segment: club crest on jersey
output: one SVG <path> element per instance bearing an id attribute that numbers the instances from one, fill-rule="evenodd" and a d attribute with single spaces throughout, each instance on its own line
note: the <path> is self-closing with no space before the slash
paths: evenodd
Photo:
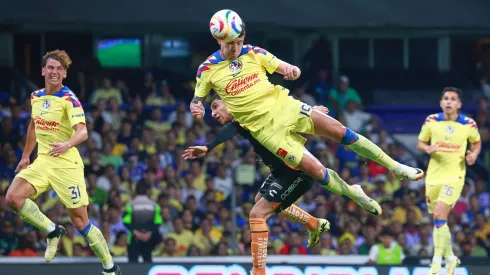
<path id="1" fill-rule="evenodd" d="M 229 69 L 232 73 L 236 73 L 240 72 L 243 66 L 241 61 L 238 59 L 230 62 Z"/>
<path id="2" fill-rule="evenodd" d="M 51 101 L 48 99 L 44 100 L 44 101 L 42 105 L 42 111 L 48 111 L 51 105 Z"/>
<path id="3" fill-rule="evenodd" d="M 446 131 L 446 135 L 445 139 L 447 140 L 451 138 L 454 135 L 455 131 L 454 127 L 452 126 L 447 126 Z"/>

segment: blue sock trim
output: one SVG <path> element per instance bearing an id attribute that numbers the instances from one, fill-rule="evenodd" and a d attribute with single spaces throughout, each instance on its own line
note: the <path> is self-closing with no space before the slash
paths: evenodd
<path id="1" fill-rule="evenodd" d="M 323 185 L 325 186 L 329 184 L 330 180 L 330 176 L 328 170 L 326 170 L 326 174 L 323 180 L 322 185 Z"/>
<path id="2" fill-rule="evenodd" d="M 446 224 L 446 220 L 434 220 L 434 224 L 436 228 L 439 228 L 445 225 Z"/>
<path id="3" fill-rule="evenodd" d="M 89 221 L 89 224 L 82 230 L 79 232 L 85 237 L 86 237 L 92 225 Z"/>
<path id="4" fill-rule="evenodd" d="M 343 145 L 349 145 L 355 142 L 359 139 L 359 135 L 355 132 L 348 128 L 346 128 L 346 131 L 344 136 L 340 142 Z"/>

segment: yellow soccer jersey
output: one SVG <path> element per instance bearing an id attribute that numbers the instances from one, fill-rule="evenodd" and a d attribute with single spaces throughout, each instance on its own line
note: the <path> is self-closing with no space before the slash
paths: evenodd
<path id="1" fill-rule="evenodd" d="M 220 51 L 215 52 L 203 63 L 199 67 L 196 77 L 197 81 L 195 91 L 195 96 L 202 97 L 206 97 L 211 89 L 218 93 L 236 120 L 250 130 L 255 131 L 261 129 L 266 123 L 270 121 L 280 106 L 277 104 L 278 96 L 282 93 L 287 95 L 287 92 L 283 92 L 280 88 L 273 85 L 268 79 L 267 72 L 273 74 L 281 62 L 275 56 L 263 49 L 249 45 L 244 45 L 238 58 L 232 61 L 224 60 L 220 55 Z"/>
<path id="2" fill-rule="evenodd" d="M 52 147 L 48 144 L 56 142 L 67 142 L 75 132 L 73 126 L 80 123 L 85 123 L 85 115 L 81 103 L 72 91 L 67 87 L 63 87 L 61 90 L 51 95 L 47 95 L 45 89 L 36 91 L 31 94 L 31 98 L 32 112 L 31 117 L 35 126 L 36 138 L 38 145 L 38 159 L 35 161 L 43 161 L 45 166 L 51 168 L 68 168 L 83 167 L 83 162 L 77 149 L 74 147 L 66 151 L 64 154 L 57 157 L 52 157 L 48 154 Z"/>
<path id="3" fill-rule="evenodd" d="M 426 183 L 433 183 L 442 180 L 455 178 L 459 177 L 464 178 L 466 171 L 465 157 L 467 148 L 467 142 L 475 143 L 481 140 L 476 122 L 472 119 L 463 115 L 459 115 L 456 121 L 448 121 L 444 119 L 444 113 L 439 113 L 428 116 L 425 121 L 418 138 L 421 142 L 429 142 L 437 145 L 437 152 L 432 153 L 427 172 Z"/>

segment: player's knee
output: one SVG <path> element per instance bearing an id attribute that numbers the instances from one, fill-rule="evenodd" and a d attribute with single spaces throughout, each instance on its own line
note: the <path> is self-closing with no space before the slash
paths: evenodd
<path id="1" fill-rule="evenodd" d="M 340 135 L 343 135 L 341 140 L 340 143 L 344 145 L 349 145 L 355 142 L 359 139 L 359 135 L 357 133 L 350 129 L 346 127 L 345 128 L 345 132 L 342 134 Z M 343 128 L 342 131 L 344 131 Z"/>
<path id="2" fill-rule="evenodd" d="M 81 208 L 68 209 L 70 217 L 71 218 L 75 228 L 79 231 L 81 231 L 85 229 L 90 223 L 88 216 L 87 211 L 85 207 L 79 207 Z"/>
<path id="3" fill-rule="evenodd" d="M 305 155 L 301 161 L 299 167 L 301 170 L 317 180 L 324 180 L 324 179 L 326 175 L 326 168 L 317 160 L 309 156 Z"/>
<path id="4" fill-rule="evenodd" d="M 5 201 L 8 207 L 12 210 L 16 212 L 23 208 L 23 202 L 25 201 L 25 197 L 9 189 L 5 197 Z"/>
<path id="5" fill-rule="evenodd" d="M 5 201 L 8 207 L 13 210 L 15 211 L 19 211 L 18 210 L 16 206 L 16 199 L 14 195 L 9 192 L 8 191 L 5 197 Z"/>
<path id="6" fill-rule="evenodd" d="M 264 219 L 266 218 L 266 214 L 267 212 L 262 205 L 258 204 L 255 204 L 252 208 L 249 214 L 249 218 L 255 218 Z"/>
<path id="7" fill-rule="evenodd" d="M 443 221 L 447 220 L 447 214 L 443 213 L 443 211 L 437 211 L 437 208 L 435 212 L 434 210 L 433 217 L 433 219 L 434 221 L 439 220 L 445 220 Z"/>
<path id="8" fill-rule="evenodd" d="M 263 196 L 259 193 L 257 193 L 255 197 L 255 203 L 258 203 L 259 201 L 262 197 Z"/>
<path id="9" fill-rule="evenodd" d="M 74 226 L 79 232 L 83 230 L 84 230 L 87 225 L 85 221 L 83 219 L 79 218 L 74 218 L 73 221 Z"/>

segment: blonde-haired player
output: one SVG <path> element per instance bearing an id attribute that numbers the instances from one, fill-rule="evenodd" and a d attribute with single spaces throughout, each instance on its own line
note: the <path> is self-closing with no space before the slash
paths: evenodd
<path id="1" fill-rule="evenodd" d="M 62 226 L 56 225 L 47 217 L 40 210 L 33 200 L 45 191 L 53 188 L 61 201 L 66 207 L 69 215 L 75 226 L 87 240 L 90 246 L 102 263 L 104 275 L 117 275 L 121 274 L 119 267 L 114 264 L 103 235 L 99 229 L 90 223 L 88 216 L 87 209 L 89 202 L 84 177 L 84 168 L 82 160 L 78 151 L 75 147 L 85 141 L 88 137 L 84 112 L 80 102 L 72 91 L 61 83 L 67 76 L 67 70 L 72 63 L 66 51 L 56 50 L 45 54 L 42 59 L 42 74 L 45 80 L 45 88 L 32 93 L 31 98 L 32 111 L 31 118 L 27 133 L 27 139 L 22 158 L 16 169 L 17 174 L 7 192 L 6 199 L 7 205 L 25 221 L 48 234 L 45 256 L 46 263 L 50 261 L 55 257 L 59 243 L 66 231 Z M 38 143 L 38 158 L 30 165 L 30 155 Z"/>
<path id="2" fill-rule="evenodd" d="M 424 174 L 422 170 L 406 166 L 397 162 L 387 155 L 376 145 L 364 137 L 345 127 L 336 120 L 323 113 L 316 111 L 310 106 L 289 96 L 289 91 L 281 86 L 273 85 L 269 80 L 267 74 L 276 72 L 283 75 L 285 80 L 297 80 L 301 74 L 299 68 L 280 60 L 265 50 L 256 46 L 244 45 L 245 33 L 245 26 L 242 26 L 242 31 L 239 37 L 229 42 L 219 41 L 220 49 L 211 55 L 199 68 L 196 75 L 197 80 L 194 97 L 190 105 L 192 115 L 196 118 L 202 118 L 204 114 L 204 107 L 202 103 L 212 88 L 218 94 L 237 122 L 249 131 L 254 138 L 271 152 L 291 166 L 301 170 L 323 184 L 328 185 L 333 189 L 340 189 L 340 184 L 334 177 L 329 175 L 328 171 L 317 158 L 304 148 L 305 139 L 297 133 L 314 134 L 330 138 L 348 147 L 363 157 L 373 160 L 388 168 L 392 173 L 399 177 L 404 177 L 414 180 L 422 178 Z M 253 244 L 257 239 L 255 232 L 259 232 L 265 225 L 265 220 L 261 220 L 259 225 L 251 226 Z M 253 275 L 265 275 L 265 268 L 257 268 L 260 259 L 254 259 Z M 348 188 L 343 195 L 353 196 L 352 190 Z"/>
<path id="3" fill-rule="evenodd" d="M 460 262 L 458 258 L 454 255 L 451 243 L 451 233 L 446 222 L 451 209 L 458 200 L 464 184 L 466 169 L 466 164 L 470 165 L 474 164 L 481 150 L 481 142 L 477 125 L 474 120 L 458 113 L 462 105 L 461 98 L 461 90 L 454 87 L 445 87 L 443 91 L 440 106 L 443 112 L 431 115 L 426 118 L 418 138 L 417 150 L 431 155 L 426 178 L 426 199 L 429 213 L 433 214 L 434 224 L 433 238 L 434 246 L 434 254 L 429 275 L 440 275 L 442 257 L 446 258 L 446 275 L 453 275 L 455 269 Z M 470 147 L 467 151 L 467 141 L 471 142 Z"/>

